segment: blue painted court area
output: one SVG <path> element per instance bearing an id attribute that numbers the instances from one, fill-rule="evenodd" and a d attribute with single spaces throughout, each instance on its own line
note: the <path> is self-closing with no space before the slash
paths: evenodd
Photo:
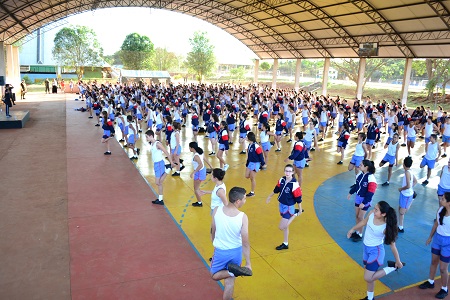
<path id="1" fill-rule="evenodd" d="M 429 267 L 431 259 L 430 246 L 426 246 L 425 242 L 429 235 L 438 206 L 436 190 L 439 179 L 434 171 L 427 188 L 420 184 L 426 175 L 425 171 L 413 167 L 412 171 L 418 179 L 418 184 L 414 187 L 418 195 L 405 217 L 404 227 L 405 233 L 399 233 L 399 237 L 396 243 L 402 260 L 408 264 L 400 271 L 393 273 L 381 279 L 384 284 L 393 290 L 420 283 L 428 278 Z M 325 181 L 317 190 L 314 196 L 314 203 L 317 216 L 324 227 L 330 235 L 346 253 L 362 266 L 362 258 L 363 246 L 362 242 L 354 242 L 346 237 L 346 233 L 355 224 L 354 207 L 354 194 L 350 200 L 346 199 L 351 186 L 355 181 L 355 172 L 351 171 L 342 173 Z M 404 174 L 403 168 L 399 167 L 394 169 L 390 185 L 386 187 L 380 186 L 387 179 L 387 168 L 378 168 L 375 175 L 378 185 L 373 201 L 373 205 L 381 200 L 385 200 L 398 212 L 398 200 L 399 194 L 398 189 L 401 185 Z M 385 245 L 386 253 L 385 262 L 394 258 L 389 246 Z M 434 169 L 439 171 L 442 167 L 442 161 L 441 164 Z"/>

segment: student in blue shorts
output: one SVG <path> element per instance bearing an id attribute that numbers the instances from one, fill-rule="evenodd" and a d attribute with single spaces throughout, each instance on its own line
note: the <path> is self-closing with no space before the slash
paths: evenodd
<path id="1" fill-rule="evenodd" d="M 347 238 L 351 237 L 353 232 L 357 229 L 366 226 L 366 230 L 363 243 L 364 243 L 363 260 L 365 266 L 364 275 L 364 279 L 367 283 L 367 296 L 361 300 L 374 300 L 374 287 L 375 281 L 385 276 L 398 269 L 400 269 L 405 265 L 401 261 L 395 242 L 398 236 L 397 227 L 397 217 L 394 209 L 385 201 L 380 201 L 375 206 L 373 210 L 360 222 L 350 229 L 347 233 Z M 385 250 L 383 244 L 389 245 L 396 261 L 388 261 L 388 266 L 380 270 L 379 267 L 384 264 Z"/>
<path id="2" fill-rule="evenodd" d="M 440 198 L 440 206 L 437 212 L 435 221 L 428 238 L 426 241 L 426 245 L 431 244 L 432 259 L 429 271 L 429 279 L 420 285 L 419 286 L 420 289 L 433 289 L 435 285 L 435 281 L 434 280 L 438 266 L 439 266 L 441 277 L 441 288 L 434 298 L 443 299 L 448 295 L 448 267 L 450 260 L 450 193 L 446 192 L 443 197 Z"/>
<path id="3" fill-rule="evenodd" d="M 167 157 L 170 162 L 172 168 L 175 166 L 171 158 L 171 156 L 161 142 L 155 139 L 155 133 L 151 130 L 147 130 L 145 134 L 146 136 L 146 140 L 150 143 L 151 147 L 151 151 L 154 171 L 155 175 L 155 183 L 158 188 L 158 199 L 152 201 L 153 204 L 164 205 L 163 196 L 163 183 L 167 175 L 167 174 L 171 172 L 171 168 L 166 168 L 164 161 L 164 157 Z"/>
<path id="4" fill-rule="evenodd" d="M 212 258 L 210 271 L 212 279 L 216 281 L 224 280 L 224 287 L 223 300 L 231 300 L 233 296 L 235 280 L 237 276 L 252 276 L 250 253 L 250 245 L 248 231 L 248 218 L 246 214 L 239 210 L 246 203 L 246 189 L 239 187 L 233 187 L 229 193 L 229 201 L 227 205 L 216 207 L 212 214 L 211 236 L 214 248 L 214 253 Z M 242 259 L 243 255 L 245 259 L 245 267 L 241 267 Z"/>
<path id="5" fill-rule="evenodd" d="M 438 142 L 437 141 L 437 135 L 435 134 L 431 134 L 430 138 L 430 142 L 428 145 L 425 156 L 424 156 L 420 165 L 420 168 L 425 168 L 423 167 L 427 166 L 427 176 L 426 180 L 421 183 L 425 186 L 430 182 L 428 181 L 431 175 L 431 170 L 434 169 L 435 164 L 439 159 L 441 155 L 441 148 Z"/>
<path id="6" fill-rule="evenodd" d="M 296 217 L 302 213 L 302 190 L 294 175 L 294 166 L 290 164 L 287 164 L 284 169 L 285 176 L 280 178 L 272 193 L 266 198 L 266 203 L 270 203 L 271 198 L 274 194 L 278 194 L 279 207 L 279 211 L 281 218 L 279 225 L 279 229 L 283 232 L 283 237 L 284 239 L 282 244 L 276 247 L 276 250 L 284 250 L 289 248 L 289 244 L 288 240 L 289 236 L 289 226 Z M 298 205 L 298 209 L 294 209 L 296 204 Z"/>
<path id="7" fill-rule="evenodd" d="M 404 233 L 403 222 L 404 224 L 404 217 L 406 213 L 409 209 L 414 199 L 414 187 L 417 183 L 416 177 L 411 173 L 410 169 L 413 162 L 412 158 L 408 156 L 404 159 L 403 163 L 403 167 L 405 172 L 403 179 L 402 186 L 398 189 L 400 193 L 399 200 L 399 227 L 398 231 L 401 233 Z"/>

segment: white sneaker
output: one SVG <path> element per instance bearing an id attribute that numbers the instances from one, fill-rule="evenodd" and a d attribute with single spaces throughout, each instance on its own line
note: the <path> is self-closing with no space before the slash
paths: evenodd
<path id="1" fill-rule="evenodd" d="M 223 170 L 226 171 L 228 171 L 226 170 L 230 167 L 229 166 L 228 164 L 225 164 Z"/>

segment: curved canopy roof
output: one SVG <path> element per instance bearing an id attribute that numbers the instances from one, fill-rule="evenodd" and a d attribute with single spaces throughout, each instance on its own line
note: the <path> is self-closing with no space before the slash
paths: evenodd
<path id="1" fill-rule="evenodd" d="M 335 57 L 333 58 L 357 57 L 359 44 L 374 42 L 379 43 L 379 57 L 397 57 L 426 58 L 437 57 L 448 58 L 450 53 L 450 0 L 283 0 L 113 0 L 5 0 L 0 2 L 0 40 L 8 44 L 14 43 L 40 27 L 71 15 L 102 8 L 119 7 L 148 7 L 178 12 L 193 16 L 218 26 L 235 37 L 247 46 L 261 59 L 278 58 L 282 59 Z"/>

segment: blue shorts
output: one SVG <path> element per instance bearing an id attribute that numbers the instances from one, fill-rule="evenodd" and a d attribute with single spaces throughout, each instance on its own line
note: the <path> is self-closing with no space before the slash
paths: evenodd
<path id="1" fill-rule="evenodd" d="M 396 160 L 395 156 L 392 156 L 386 153 L 383 159 L 382 160 L 382 164 L 383 162 L 387 162 L 389 163 L 389 167 L 393 167 L 395 163 L 395 158 Z"/>
<path id="2" fill-rule="evenodd" d="M 364 198 L 358 195 L 356 195 L 355 200 L 355 207 L 359 207 L 359 205 L 363 202 Z M 371 205 L 371 202 L 370 202 L 366 204 L 365 205 L 363 209 L 361 210 L 366 211 L 367 211 Z"/>
<path id="3" fill-rule="evenodd" d="M 287 122 L 286 127 L 286 129 L 288 129 L 292 128 L 292 122 Z"/>
<path id="4" fill-rule="evenodd" d="M 439 185 L 438 184 L 437 195 L 439 196 L 443 196 L 445 192 L 450 192 L 450 189 L 445 189 Z"/>
<path id="5" fill-rule="evenodd" d="M 308 117 L 302 117 L 302 119 L 303 125 L 307 125 L 309 120 L 308 121 Z"/>
<path id="6" fill-rule="evenodd" d="M 442 142 L 446 143 L 450 143 L 450 136 L 446 136 L 444 134 L 442 137 Z"/>
<path id="7" fill-rule="evenodd" d="M 354 166 L 359 167 L 361 164 L 364 158 L 364 156 L 359 156 L 353 155 L 351 160 L 350 163 L 351 164 L 356 165 Z"/>
<path id="8" fill-rule="evenodd" d="M 107 138 L 111 137 L 111 133 L 110 130 L 104 130 L 102 138 L 104 139 L 108 139 Z"/>
<path id="9" fill-rule="evenodd" d="M 261 164 L 260 162 L 249 162 L 248 166 L 246 167 L 252 171 L 257 172 L 260 170 Z"/>
<path id="10" fill-rule="evenodd" d="M 229 144 L 227 143 L 225 144 L 219 143 L 219 150 L 226 151 L 224 150 L 229 150 Z"/>
<path id="11" fill-rule="evenodd" d="M 319 134 L 319 128 L 317 127 L 315 127 L 316 134 Z"/>
<path id="12" fill-rule="evenodd" d="M 245 132 L 246 133 L 241 133 L 239 134 L 239 138 L 244 139 L 247 137 L 247 133 Z"/>
<path id="13" fill-rule="evenodd" d="M 279 211 L 282 218 L 286 219 L 290 219 L 295 213 L 295 207 L 294 205 L 290 206 L 280 203 L 279 204 Z"/>
<path id="14" fill-rule="evenodd" d="M 162 130 L 162 124 L 157 124 L 156 127 L 156 131 L 158 132 Z"/>
<path id="15" fill-rule="evenodd" d="M 112 113 L 109 115 L 109 119 L 112 121 L 116 120 L 115 119 L 115 117 L 114 113 Z"/>
<path id="16" fill-rule="evenodd" d="M 407 137 L 407 141 L 410 141 L 415 143 L 416 141 L 416 137 L 415 136 L 413 137 Z"/>
<path id="17" fill-rule="evenodd" d="M 223 250 L 215 248 L 214 253 L 212 257 L 210 271 L 211 274 L 214 274 L 220 271 L 229 269 L 228 268 L 228 264 L 233 263 L 239 265 L 241 265 L 242 261 L 242 247 L 240 247 L 233 249 Z"/>
<path id="18" fill-rule="evenodd" d="M 136 116 L 138 120 L 142 120 L 142 114 L 137 114 Z"/>
<path id="19" fill-rule="evenodd" d="M 424 157 L 421 162 L 420 167 L 424 167 L 425 165 L 428 166 L 429 169 L 433 169 L 435 165 L 436 161 L 434 160 L 429 160 Z"/>
<path id="20" fill-rule="evenodd" d="M 364 245 L 363 258 L 363 262 L 365 266 L 366 269 L 370 271 L 376 272 L 381 265 L 383 265 L 384 261 L 385 253 L 384 245 L 372 246 L 368 246 Z"/>
<path id="21" fill-rule="evenodd" d="M 338 114 L 333 112 L 330 114 L 331 118 L 335 119 L 337 115 Z"/>
<path id="22" fill-rule="evenodd" d="M 192 125 L 192 129 L 194 132 L 198 132 L 198 125 Z"/>
<path id="23" fill-rule="evenodd" d="M 282 135 L 282 131 L 276 131 L 275 134 L 277 136 L 281 136 Z"/>
<path id="24" fill-rule="evenodd" d="M 128 144 L 135 144 L 136 135 L 135 134 L 131 134 L 129 135 L 127 141 L 128 139 Z"/>
<path id="25" fill-rule="evenodd" d="M 327 122 L 320 122 L 320 126 L 322 127 L 326 127 L 327 126 Z"/>
<path id="26" fill-rule="evenodd" d="M 164 160 L 160 160 L 162 161 L 154 162 L 154 169 L 155 177 L 157 178 L 161 178 L 165 173 L 165 165 Z"/>
<path id="27" fill-rule="evenodd" d="M 375 141 L 374 139 L 366 139 L 366 144 L 371 145 L 371 146 L 374 145 Z"/>
<path id="28" fill-rule="evenodd" d="M 362 123 L 358 122 L 357 124 L 357 128 L 360 130 L 363 128 L 364 124 L 365 123 Z"/>
<path id="29" fill-rule="evenodd" d="M 270 151 L 271 147 L 271 146 L 270 142 L 263 142 L 265 143 L 261 143 L 261 146 L 264 151 Z"/>
<path id="30" fill-rule="evenodd" d="M 94 111 L 97 117 L 98 116 L 100 115 L 100 110 L 94 110 Z"/>
<path id="31" fill-rule="evenodd" d="M 153 124 L 153 120 L 148 120 L 147 122 L 147 126 L 148 128 L 152 128 Z"/>
<path id="32" fill-rule="evenodd" d="M 338 141 L 337 147 L 339 147 L 345 149 L 347 145 L 347 143 L 340 141 Z"/>
<path id="33" fill-rule="evenodd" d="M 399 199 L 399 207 L 405 209 L 409 209 L 409 208 L 413 201 L 413 195 L 409 196 L 405 196 L 404 194 L 400 192 Z"/>
<path id="34" fill-rule="evenodd" d="M 181 146 L 177 146 L 179 147 L 175 147 L 174 149 L 171 149 L 171 154 L 175 154 L 176 152 L 176 155 L 180 155 L 181 153 Z"/>
<path id="35" fill-rule="evenodd" d="M 212 139 L 216 139 L 217 137 L 217 132 L 213 131 L 215 132 L 208 133 L 209 138 Z"/>
<path id="36" fill-rule="evenodd" d="M 124 129 L 124 124 L 123 123 L 119 123 L 118 126 L 119 128 L 123 133 Z"/>
<path id="37" fill-rule="evenodd" d="M 340 128 L 344 127 L 343 126 L 343 122 L 338 122 L 339 129 Z"/>
<path id="38" fill-rule="evenodd" d="M 444 262 L 445 263 L 449 263 L 450 261 L 450 237 L 448 236 L 443 236 L 439 234 L 436 232 L 433 237 L 433 239 L 431 245 L 431 252 L 436 255 L 440 256 L 440 260 Z"/>
<path id="39" fill-rule="evenodd" d="M 430 137 L 425 137 L 425 142 L 426 144 L 430 143 Z"/>
<path id="40" fill-rule="evenodd" d="M 199 170 L 199 171 L 194 173 L 194 180 L 198 180 L 202 181 L 206 179 L 206 169 L 204 166 L 204 168 Z"/>
<path id="41" fill-rule="evenodd" d="M 234 125 L 236 124 L 228 124 L 228 130 L 233 132 L 234 131 L 236 126 Z"/>
<path id="42" fill-rule="evenodd" d="M 404 121 L 398 121 L 398 126 L 403 126 L 404 125 Z"/>
<path id="43" fill-rule="evenodd" d="M 312 141 L 303 140 L 304 144 L 307 150 L 308 148 L 308 151 L 311 147 L 312 143 Z"/>
<path id="44" fill-rule="evenodd" d="M 305 167 L 306 163 L 306 159 L 305 158 L 299 161 L 294 160 L 293 165 L 297 168 L 303 169 Z"/>

